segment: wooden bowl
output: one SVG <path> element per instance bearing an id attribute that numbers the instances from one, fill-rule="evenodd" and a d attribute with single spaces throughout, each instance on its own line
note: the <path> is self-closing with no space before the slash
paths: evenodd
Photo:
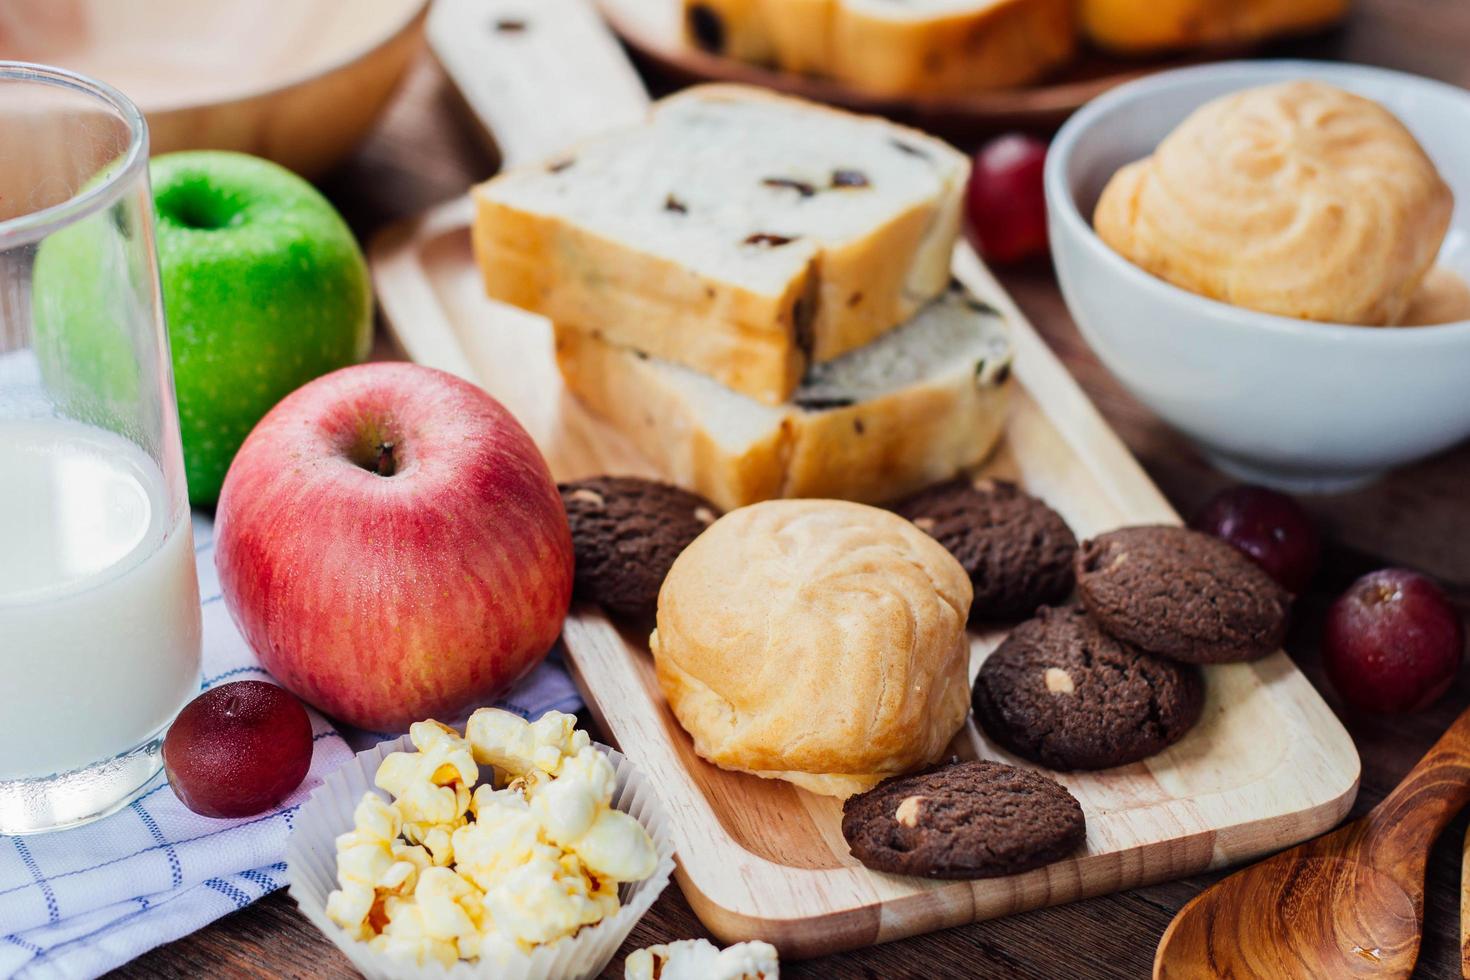
<path id="1" fill-rule="evenodd" d="M 610 26 L 643 61 L 679 82 L 722 81 L 758 85 L 797 96 L 903 120 L 954 140 L 1007 128 L 1050 130 L 1094 97 L 1118 85 L 1158 71 L 1241 53 L 1241 47 L 1137 60 L 1110 57 L 1084 47 L 1073 62 L 1036 84 L 1012 89 L 971 92 L 906 99 L 879 98 L 832 79 L 781 71 L 704 51 L 686 42 L 680 21 L 678 0 L 595 0 Z"/>
<path id="2" fill-rule="evenodd" d="M 132 98 L 148 117 L 153 153 L 199 148 L 238 150 L 270 158 L 310 178 L 322 174 L 349 153 L 371 128 L 422 43 L 422 22 L 428 0 L 77 0 L 5 0 L 0 5 L 0 59 L 31 61 L 68 68 L 108 82 Z"/>

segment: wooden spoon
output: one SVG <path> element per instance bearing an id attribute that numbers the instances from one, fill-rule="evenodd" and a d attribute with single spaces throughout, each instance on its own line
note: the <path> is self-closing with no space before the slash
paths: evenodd
<path id="1" fill-rule="evenodd" d="M 1461 959 L 1461 973 L 1463 980 L 1470 980 L 1470 828 L 1467 828 L 1462 855 L 1462 870 L 1460 883 L 1461 893 L 1460 913 Z"/>
<path id="2" fill-rule="evenodd" d="M 1386 799 L 1362 818 L 1335 831 L 1235 873 L 1200 894 L 1179 912 L 1161 938 L 1154 965 L 1154 980 L 1196 980 L 1203 977 L 1232 978 L 1409 977 L 1416 961 L 1421 941 L 1426 860 L 1436 837 L 1470 799 L 1470 712 L 1463 713 Z"/>

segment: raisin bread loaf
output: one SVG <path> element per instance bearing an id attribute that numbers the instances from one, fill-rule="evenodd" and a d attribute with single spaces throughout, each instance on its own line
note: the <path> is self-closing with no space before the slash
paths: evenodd
<path id="1" fill-rule="evenodd" d="M 780 405 L 791 395 L 810 363 L 831 360 L 902 324 L 945 287 L 969 160 L 942 141 L 878 119 L 861 117 L 739 86 L 702 86 L 662 101 L 645 125 L 596 138 L 548 164 L 507 173 L 475 188 L 474 247 L 490 296 L 693 369 L 767 404 Z"/>
<path id="2" fill-rule="evenodd" d="M 1031 82 L 1071 58 L 1076 48 L 1075 0 L 682 0 L 687 41 L 703 50 L 788 71 L 828 76 L 869 95 L 894 98 L 956 94 L 1008 87 Z"/>
<path id="3" fill-rule="evenodd" d="M 626 435 L 676 483 L 700 493 L 725 510 L 776 497 L 825 497 L 874 503 L 894 499 L 949 477 L 984 458 L 1000 437 L 1005 421 L 1011 348 L 1001 317 L 956 287 L 922 310 L 912 321 L 859 350 L 812 368 L 788 405 L 768 406 L 741 395 L 687 368 L 607 343 L 593 334 L 564 326 L 557 329 L 557 358 L 569 390 Z"/>

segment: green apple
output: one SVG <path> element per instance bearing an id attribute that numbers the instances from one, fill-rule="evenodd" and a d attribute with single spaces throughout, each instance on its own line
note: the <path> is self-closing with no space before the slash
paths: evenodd
<path id="1" fill-rule="evenodd" d="M 155 157 L 150 167 L 157 218 L 157 243 L 165 311 L 169 329 L 190 499 L 197 505 L 214 504 L 232 458 L 253 427 L 282 397 L 314 378 L 365 359 L 372 343 L 372 295 L 366 264 L 351 231 L 332 205 L 304 179 L 269 161 L 233 152 L 190 151 Z"/>
<path id="2" fill-rule="evenodd" d="M 82 218 L 45 238 L 36 252 L 31 295 L 35 353 L 47 395 L 67 416 L 125 435 L 156 451 L 147 436 L 164 431 L 157 394 L 157 378 L 165 361 L 152 320 L 155 288 L 149 250 L 138 240 L 153 202 L 142 191 L 122 196 L 110 206 Z M 85 187 L 103 182 L 114 167 L 110 164 Z"/>

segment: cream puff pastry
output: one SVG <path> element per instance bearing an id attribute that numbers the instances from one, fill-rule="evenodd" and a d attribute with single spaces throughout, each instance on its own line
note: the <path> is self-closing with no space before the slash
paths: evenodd
<path id="1" fill-rule="evenodd" d="M 1399 323 L 1441 246 L 1454 204 L 1451 191 L 1413 135 L 1378 103 L 1321 83 L 1300 80 L 1228 94 L 1199 108 L 1164 139 L 1152 156 L 1119 169 L 1104 190 L 1093 217 L 1096 231 L 1109 246 L 1148 272 L 1192 292 L 1241 307 L 1289 317 L 1348 324 L 1382 325 Z"/>
<path id="2" fill-rule="evenodd" d="M 721 767 L 789 781 L 817 793 L 841 797 L 866 790 L 884 778 L 937 762 L 963 724 L 969 708 L 967 617 L 973 589 L 961 565 L 929 535 L 892 512 L 853 503 L 825 500 L 776 500 L 741 508 L 719 519 L 679 556 L 662 587 L 651 645 L 659 682 L 677 719 L 692 736 L 697 754 Z"/>

